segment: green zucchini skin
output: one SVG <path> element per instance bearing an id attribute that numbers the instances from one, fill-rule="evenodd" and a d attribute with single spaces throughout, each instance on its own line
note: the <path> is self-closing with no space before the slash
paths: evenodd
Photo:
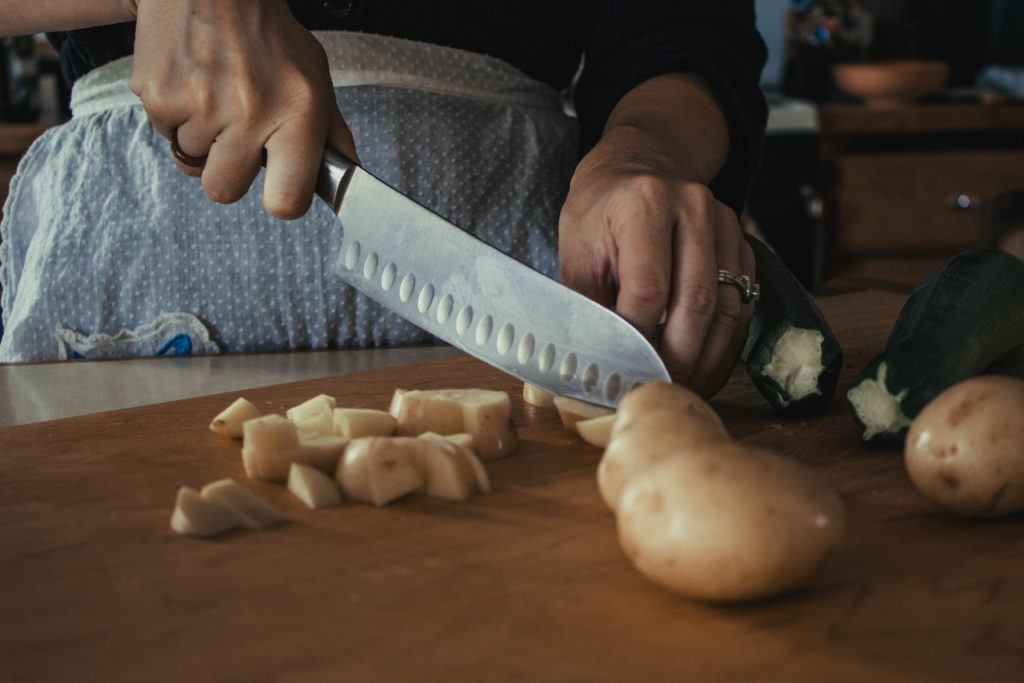
<path id="1" fill-rule="evenodd" d="M 1024 261 L 998 249 L 972 249 L 958 254 L 929 274 L 914 290 L 901 310 L 882 352 L 867 364 L 851 385 L 846 395 L 866 442 L 876 444 L 902 443 L 913 419 L 937 395 L 954 384 L 982 373 L 997 361 L 1024 344 Z M 890 407 L 882 413 L 886 419 L 879 419 L 878 405 Z"/>
<path id="2" fill-rule="evenodd" d="M 834 397 L 843 358 L 842 348 L 814 300 L 776 254 L 762 242 L 749 235 L 745 235 L 756 257 L 756 279 L 760 286 L 760 296 L 756 302 L 747 342 L 743 354 L 747 372 L 754 385 L 776 413 L 785 416 L 802 416 L 820 414 L 826 410 Z M 807 349 L 791 349 L 790 354 L 797 353 L 799 372 L 805 373 L 800 392 L 791 383 L 781 379 L 772 362 L 787 351 L 783 347 L 795 333 L 812 335 L 820 341 Z"/>

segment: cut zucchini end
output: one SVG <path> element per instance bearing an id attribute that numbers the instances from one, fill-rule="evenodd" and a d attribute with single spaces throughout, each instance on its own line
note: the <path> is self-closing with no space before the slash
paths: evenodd
<path id="1" fill-rule="evenodd" d="M 864 428 L 863 440 L 867 442 L 889 440 L 897 440 L 902 432 L 910 426 L 912 420 L 903 413 L 902 402 L 909 392 L 905 389 L 894 396 L 888 389 L 886 385 L 887 364 L 883 362 L 878 365 L 876 377 L 863 379 L 847 391 L 847 399 L 851 405 L 858 420 Z"/>
<path id="2" fill-rule="evenodd" d="M 762 374 L 773 381 L 783 390 L 779 398 L 781 407 L 820 393 L 819 379 L 825 367 L 822 359 L 824 336 L 820 330 L 792 327 L 782 334 L 774 346 L 770 361 L 762 369 Z"/>

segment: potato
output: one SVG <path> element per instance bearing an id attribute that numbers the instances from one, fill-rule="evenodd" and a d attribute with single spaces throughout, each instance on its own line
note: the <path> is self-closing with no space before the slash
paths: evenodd
<path id="1" fill-rule="evenodd" d="M 706 450 L 676 453 L 659 461 L 641 474 L 625 489 L 616 512 L 620 544 L 636 568 L 651 580 L 691 598 L 712 601 L 736 601 L 762 598 L 788 590 L 804 582 L 836 552 L 844 530 L 844 513 L 840 500 L 807 469 L 772 452 L 736 443 L 722 443 Z"/>
<path id="2" fill-rule="evenodd" d="M 262 530 L 283 522 L 286 518 L 275 508 L 255 493 L 231 478 L 226 478 L 206 484 L 200 491 L 200 495 L 204 498 L 215 501 L 234 512 L 242 524 L 251 529 Z"/>
<path id="3" fill-rule="evenodd" d="M 474 475 L 477 491 L 487 493 L 491 491 L 489 477 L 483 464 L 477 456 L 474 449 L 474 440 L 471 434 L 464 433 L 445 435 L 439 435 L 433 432 L 426 432 L 417 437 L 426 440 L 438 440 L 445 441 L 460 447 L 460 452 L 469 463 Z"/>
<path id="4" fill-rule="evenodd" d="M 260 417 L 262 413 L 258 408 L 245 398 L 240 397 L 211 420 L 210 430 L 226 436 L 238 438 L 243 436 L 243 423 L 248 420 Z"/>
<path id="5" fill-rule="evenodd" d="M 589 403 L 566 396 L 558 396 L 553 398 L 553 404 L 557 410 L 563 426 L 571 431 L 576 432 L 576 424 L 580 421 L 613 414 L 616 412 L 609 408 Z"/>
<path id="6" fill-rule="evenodd" d="M 336 406 L 336 400 L 330 396 L 325 394 L 321 394 L 287 410 L 286 411 L 286 417 L 294 422 L 299 422 L 312 416 L 324 413 L 330 414 Z"/>
<path id="7" fill-rule="evenodd" d="M 443 440 L 424 440 L 427 446 L 419 452 L 425 487 L 424 492 L 427 496 L 457 502 L 469 500 L 478 490 L 476 474 L 472 462 L 477 457 L 465 448 Z"/>
<path id="8" fill-rule="evenodd" d="M 453 389 L 410 391 L 398 389 L 394 394 L 389 412 L 397 421 L 396 435 L 415 436 L 428 431 L 444 435 L 465 432 L 473 436 L 477 455 L 484 461 L 510 455 L 518 446 L 518 436 L 512 421 L 510 400 L 507 392 L 478 389 Z"/>
<path id="9" fill-rule="evenodd" d="M 313 431 L 300 432 L 296 423 L 280 415 L 267 415 L 247 422 L 243 426 L 244 432 L 242 452 L 243 466 L 248 477 L 261 480 L 282 483 L 286 481 L 291 463 L 296 462 L 312 465 L 328 473 L 333 473 L 344 449 L 349 440 L 335 435 L 320 435 Z M 309 420 L 308 415 L 300 421 Z"/>
<path id="10" fill-rule="evenodd" d="M 178 489 L 175 506 L 171 516 L 170 525 L 173 531 L 180 534 L 201 537 L 212 537 L 233 529 L 241 523 L 238 516 L 231 510 L 216 501 L 201 496 L 199 492 L 189 487 L 184 486 Z"/>
<path id="11" fill-rule="evenodd" d="M 383 506 L 403 496 L 423 489 L 424 481 L 418 450 L 424 441 L 411 437 L 374 437 L 359 437 L 350 442 L 338 465 L 335 477 L 345 498 L 357 502 Z"/>
<path id="12" fill-rule="evenodd" d="M 396 420 L 391 414 L 385 411 L 370 409 L 348 408 L 335 408 L 333 412 L 333 431 L 338 435 L 349 438 L 356 438 L 366 436 L 390 436 L 394 434 L 396 429 Z"/>
<path id="13" fill-rule="evenodd" d="M 952 386 L 931 400 L 913 421 L 906 437 L 904 457 L 907 471 L 915 487 L 927 497 L 952 512 L 968 517 L 991 517 L 1005 515 L 1024 509 L 1024 381 L 1015 378 L 992 375 L 972 378 Z"/>
<path id="14" fill-rule="evenodd" d="M 351 439 L 331 434 L 332 435 L 318 435 L 307 437 L 300 437 L 300 446 L 298 450 L 289 455 L 290 462 L 310 465 L 332 476 L 343 453 Z"/>
<path id="15" fill-rule="evenodd" d="M 343 501 L 339 487 L 335 480 L 320 470 L 312 466 L 293 462 L 290 467 L 287 482 L 287 486 L 290 492 L 311 509 L 320 509 L 339 506 Z"/>
<path id="16" fill-rule="evenodd" d="M 616 417 L 614 413 L 576 421 L 575 428 L 576 431 L 582 439 L 591 445 L 600 448 L 605 448 L 610 440 L 611 428 Z"/>
<path id="17" fill-rule="evenodd" d="M 624 487 L 635 475 L 666 455 L 712 442 L 730 441 L 731 437 L 717 414 L 700 396 L 680 386 L 665 382 L 653 382 L 626 394 L 620 402 L 609 435 L 609 439 L 597 471 L 598 486 L 605 503 L 614 510 Z"/>
<path id="18" fill-rule="evenodd" d="M 845 518 L 842 504 L 834 492 L 809 469 L 768 450 L 734 442 L 711 407 L 690 390 L 668 383 L 650 383 L 630 392 L 620 403 L 608 445 L 598 469 L 598 483 L 604 500 L 615 511 L 620 544 L 633 565 L 648 578 L 687 597 L 711 601 L 735 601 L 761 598 L 794 588 L 815 573 L 836 551 L 844 533 Z"/>
<path id="19" fill-rule="evenodd" d="M 524 382 L 522 396 L 525 403 L 542 408 L 554 406 L 554 395 L 529 382 Z"/>

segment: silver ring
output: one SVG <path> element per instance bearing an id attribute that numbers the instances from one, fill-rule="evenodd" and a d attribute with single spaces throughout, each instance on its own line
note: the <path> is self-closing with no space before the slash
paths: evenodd
<path id="1" fill-rule="evenodd" d="M 717 272 L 717 282 L 732 285 L 739 289 L 741 294 L 741 300 L 745 303 L 755 301 L 759 298 L 760 292 L 760 284 L 751 281 L 747 275 L 738 275 L 729 271 L 719 269 Z"/>

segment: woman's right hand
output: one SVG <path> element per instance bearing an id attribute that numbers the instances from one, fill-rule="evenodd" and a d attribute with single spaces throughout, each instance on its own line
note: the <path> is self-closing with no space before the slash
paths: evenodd
<path id="1" fill-rule="evenodd" d="M 245 195 L 259 172 L 264 149 L 267 157 L 262 203 L 270 214 L 287 220 L 302 216 L 310 207 L 325 143 L 358 161 L 353 139 L 336 103 L 325 52 L 310 32 L 295 20 L 284 0 L 139 0 L 131 88 L 137 94 L 156 130 L 170 140 L 175 134 L 182 153 L 195 157 L 207 157 L 203 167 L 190 166 L 175 160 L 182 172 L 202 179 L 203 191 L 214 201 L 231 204 Z"/>

